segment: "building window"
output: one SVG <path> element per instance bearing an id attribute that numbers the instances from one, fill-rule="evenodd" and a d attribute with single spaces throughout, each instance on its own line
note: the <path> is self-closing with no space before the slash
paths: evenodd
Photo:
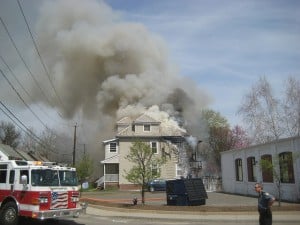
<path id="1" fill-rule="evenodd" d="M 133 123 L 132 127 L 132 131 L 135 132 L 135 125 Z"/>
<path id="2" fill-rule="evenodd" d="M 117 143 L 113 142 L 111 143 L 110 144 L 110 152 L 116 152 L 117 150 Z"/>
<path id="3" fill-rule="evenodd" d="M 150 125 L 148 124 L 146 125 L 144 125 L 144 131 L 145 131 L 149 132 L 150 130 Z"/>
<path id="4" fill-rule="evenodd" d="M 152 151 L 153 154 L 158 154 L 157 143 L 158 142 L 151 142 L 150 144 Z"/>
<path id="5" fill-rule="evenodd" d="M 292 152 L 284 152 L 279 154 L 279 160 L 280 174 L 280 178 L 282 183 L 295 183 L 294 174 L 293 161 Z"/>
<path id="6" fill-rule="evenodd" d="M 248 157 L 247 160 L 247 164 L 248 180 L 250 182 L 256 182 L 257 180 L 256 181 L 255 166 L 256 162 L 255 161 L 255 157 Z"/>
<path id="7" fill-rule="evenodd" d="M 119 164 L 106 164 L 105 167 L 105 174 L 119 174 Z"/>
<path id="8" fill-rule="evenodd" d="M 183 177 L 184 174 L 183 173 L 182 167 L 177 164 L 176 165 L 176 177 L 179 178 Z"/>
<path id="9" fill-rule="evenodd" d="M 236 177 L 236 181 L 243 181 L 243 172 L 242 163 L 242 159 L 236 159 L 235 161 Z"/>
<path id="10" fill-rule="evenodd" d="M 158 164 L 152 164 L 151 170 L 152 172 L 152 177 L 158 177 L 159 173 L 159 169 L 157 165 Z"/>
<path id="11" fill-rule="evenodd" d="M 262 174 L 263 182 L 266 182 L 273 183 L 273 173 L 272 156 L 270 155 L 264 155 L 261 157 L 262 163 L 261 161 Z"/>

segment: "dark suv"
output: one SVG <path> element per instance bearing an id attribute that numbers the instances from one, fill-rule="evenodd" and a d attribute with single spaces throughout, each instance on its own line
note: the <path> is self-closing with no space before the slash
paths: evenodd
<path id="1" fill-rule="evenodd" d="M 149 183 L 148 181 L 147 187 L 148 191 L 152 192 L 157 191 L 165 191 L 166 189 L 166 180 L 162 179 L 155 179 L 151 180 Z"/>

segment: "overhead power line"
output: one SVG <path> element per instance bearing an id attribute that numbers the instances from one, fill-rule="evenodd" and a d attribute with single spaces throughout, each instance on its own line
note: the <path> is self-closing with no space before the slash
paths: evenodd
<path id="1" fill-rule="evenodd" d="M 46 129 L 47 127 L 46 125 L 37 115 L 25 101 L 19 93 L 15 88 L 12 83 L 11 83 L 7 77 L 0 68 L 0 72 L 5 79 L 13 90 L 14 90 L 17 95 L 24 104 L 32 113 L 39 121 Z"/>
<path id="2" fill-rule="evenodd" d="M 26 133 L 28 134 L 35 139 L 35 141 L 39 142 L 41 145 L 41 140 L 28 128 L 26 126 L 22 121 L 18 119 L 10 109 L 0 100 L 0 105 L 4 108 L 1 108 L 1 111 L 12 120 L 13 123 L 15 124 L 22 130 Z M 6 112 L 2 109 L 5 108 L 7 112 Z M 19 122 L 17 123 L 16 124 L 16 119 Z M 19 125 L 20 123 L 22 126 L 22 127 Z M 7 113 L 8 111 L 9 113 L 9 114 Z"/>
<path id="3" fill-rule="evenodd" d="M 29 136 L 33 138 L 34 142 L 35 141 L 42 147 L 46 150 L 50 150 L 52 152 L 56 154 L 58 154 L 58 152 L 48 147 L 43 144 L 43 140 L 42 140 L 28 128 L 27 127 L 20 119 L 16 117 L 14 113 L 0 100 L 0 109 L 12 122 L 24 132 L 29 135 Z M 21 124 L 22 126 L 18 125 Z"/>
<path id="4" fill-rule="evenodd" d="M 25 61 L 25 60 L 21 54 L 8 29 L 2 18 L 0 16 L 0 20 L 6 32 L 16 51 L 26 68 L 29 73 L 34 81 L 36 85 L 39 89 L 49 104 L 50 105 L 52 105 L 46 94 L 44 92 L 36 79 L 31 71 L 29 67 Z"/>
<path id="5" fill-rule="evenodd" d="M 51 85 L 54 91 L 54 92 L 58 99 L 61 105 L 64 106 L 62 101 L 50 77 L 50 75 L 44 62 L 39 51 L 35 40 L 33 36 L 28 22 L 26 18 L 21 4 L 19 0 L 17 0 L 17 2 L 23 17 L 27 27 L 29 33 L 39 58 L 45 72 L 47 77 L 48 78 Z"/>
<path id="6" fill-rule="evenodd" d="M 30 99 L 33 103 L 34 102 L 33 98 L 25 88 L 19 80 L 15 74 L 7 63 L 4 58 L 0 55 L 0 57 L 2 61 L 8 69 L 18 84 Z M 39 109 L 49 118 L 50 118 L 49 114 L 41 107 L 38 104 Z"/>

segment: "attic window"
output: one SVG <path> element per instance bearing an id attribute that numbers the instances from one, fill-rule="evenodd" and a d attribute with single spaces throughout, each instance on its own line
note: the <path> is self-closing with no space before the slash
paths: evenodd
<path id="1" fill-rule="evenodd" d="M 151 125 L 148 124 L 144 125 L 144 131 L 150 131 L 150 126 Z"/>
<path id="2" fill-rule="evenodd" d="M 116 149 L 117 147 L 115 142 L 111 142 L 113 143 L 110 143 L 110 152 L 116 152 Z"/>

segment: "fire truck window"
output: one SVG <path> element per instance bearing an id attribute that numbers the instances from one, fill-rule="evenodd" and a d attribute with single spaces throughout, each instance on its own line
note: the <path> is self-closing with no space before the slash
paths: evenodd
<path id="1" fill-rule="evenodd" d="M 22 175 L 26 175 L 27 177 L 27 185 L 29 182 L 29 174 L 28 170 L 21 170 L 20 173 L 20 177 L 19 182 L 21 185 L 21 179 Z"/>
<path id="2" fill-rule="evenodd" d="M 7 164 L 1 164 L 0 167 L 0 183 L 6 183 L 7 171 Z"/>
<path id="3" fill-rule="evenodd" d="M 15 171 L 13 170 L 11 170 L 10 173 L 9 180 L 9 184 L 13 184 L 14 182 L 15 175 Z"/>

